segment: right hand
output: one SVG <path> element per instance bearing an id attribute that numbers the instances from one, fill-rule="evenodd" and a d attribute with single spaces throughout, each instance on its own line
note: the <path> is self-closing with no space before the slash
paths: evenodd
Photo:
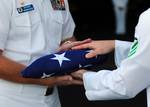
<path id="1" fill-rule="evenodd" d="M 113 49 L 114 51 L 115 45 L 115 40 L 101 40 L 97 41 L 94 41 L 87 43 L 76 46 L 75 46 L 71 49 L 88 49 L 86 48 L 91 49 L 93 50 L 87 54 L 86 53 L 86 58 L 90 58 L 94 57 L 98 55 L 106 54 L 112 51 Z"/>
<path id="2" fill-rule="evenodd" d="M 57 51 L 60 52 L 58 51 L 63 51 L 70 50 L 72 47 L 80 45 L 87 43 L 90 43 L 92 41 L 89 37 L 89 39 L 86 39 L 82 41 L 72 41 L 71 43 L 71 41 L 67 43 L 63 43 L 58 49 Z"/>

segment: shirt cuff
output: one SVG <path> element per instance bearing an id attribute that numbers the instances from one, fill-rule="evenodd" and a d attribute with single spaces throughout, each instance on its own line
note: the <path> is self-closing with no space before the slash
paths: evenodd
<path id="1" fill-rule="evenodd" d="M 100 73 L 94 72 L 87 72 L 83 74 L 83 80 L 84 86 L 86 91 L 91 90 L 99 90 L 104 89 L 104 87 L 102 83 L 101 82 L 101 78 L 99 74 Z"/>

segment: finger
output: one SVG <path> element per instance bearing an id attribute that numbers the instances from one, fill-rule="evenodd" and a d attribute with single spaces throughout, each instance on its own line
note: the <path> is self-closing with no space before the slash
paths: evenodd
<path id="1" fill-rule="evenodd" d="M 57 49 L 57 52 L 62 51 L 68 50 L 70 48 L 69 44 L 65 44 L 67 45 L 62 46 Z"/>
<path id="2" fill-rule="evenodd" d="M 64 51 L 70 48 L 70 44 L 64 44 L 60 46 L 57 50 L 59 52 L 60 51 Z"/>
<path id="3" fill-rule="evenodd" d="M 92 39 L 88 38 L 89 39 L 86 39 L 80 42 L 83 43 L 87 43 L 92 42 Z"/>
<path id="4" fill-rule="evenodd" d="M 85 43 L 87 42 L 78 41 L 77 42 L 73 42 L 69 44 L 65 44 L 65 45 L 60 47 L 58 50 L 59 51 L 63 51 L 71 49 L 72 47 L 80 45 Z"/>
<path id="5" fill-rule="evenodd" d="M 71 76 L 75 79 L 81 79 L 81 77 L 79 73 L 72 73 Z"/>
<path id="6" fill-rule="evenodd" d="M 83 44 L 78 46 L 72 47 L 73 50 L 82 49 L 86 49 L 92 47 L 88 44 L 90 43 L 85 43 L 87 44 Z"/>
<path id="7" fill-rule="evenodd" d="M 64 51 L 72 48 L 72 47 L 80 45 L 91 42 L 92 41 L 89 37 L 88 39 L 86 39 L 82 41 L 78 41 L 66 44 L 65 44 L 58 48 L 58 51 Z"/>
<path id="8" fill-rule="evenodd" d="M 70 83 L 72 84 L 77 85 L 83 85 L 83 81 L 79 80 L 74 80 Z"/>
<path id="9" fill-rule="evenodd" d="M 67 75 L 66 76 L 62 76 L 58 77 L 60 76 L 56 77 L 56 79 L 57 77 L 56 82 L 59 83 L 63 81 L 72 81 L 73 79 L 71 76 Z"/>
<path id="10" fill-rule="evenodd" d="M 70 44 L 70 48 L 74 47 L 75 46 L 81 45 L 87 43 L 89 43 L 93 40 L 89 39 L 84 39 L 86 40 L 73 42 Z"/>
<path id="11" fill-rule="evenodd" d="M 84 57 L 88 58 L 92 58 L 97 56 L 99 54 L 97 52 L 93 50 L 94 51 L 89 52 L 91 53 L 86 54 L 86 56 Z"/>
<path id="12" fill-rule="evenodd" d="M 88 41 L 75 41 L 77 42 L 73 42 L 68 44 L 63 44 L 59 49 L 58 47 L 58 51 L 64 51 L 70 49 L 75 46 L 83 44 L 87 42 Z"/>

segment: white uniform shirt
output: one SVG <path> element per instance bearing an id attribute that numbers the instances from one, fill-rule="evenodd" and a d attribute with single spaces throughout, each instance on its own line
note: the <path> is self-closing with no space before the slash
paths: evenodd
<path id="1" fill-rule="evenodd" d="M 147 88 L 148 103 L 148 107 L 150 107 L 149 102 L 150 104 L 150 89 L 149 91 L 148 87 L 150 84 L 150 56 L 149 58 L 150 52 L 150 9 L 141 14 L 138 24 L 136 28 L 135 36 L 137 39 L 134 43 L 134 44 L 130 50 L 129 56 L 127 57 L 128 48 L 131 44 L 127 45 L 127 43 L 116 41 L 116 61 L 120 63 L 121 62 L 120 66 L 115 70 L 111 71 L 107 70 L 103 70 L 96 73 L 94 72 L 89 72 L 85 73 L 83 77 L 84 81 L 84 85 L 86 90 L 86 95 L 89 100 L 106 100 L 121 99 L 125 99 L 132 98 L 138 94 L 140 92 L 146 88 Z M 118 59 L 124 59 L 122 62 Z"/>
<path id="2" fill-rule="evenodd" d="M 18 1 L 20 0 L 0 0 L 0 49 L 3 50 L 3 56 L 5 56 L 13 60 L 23 64 L 28 65 L 36 59 L 42 56 L 47 54 L 54 53 L 59 46 L 62 40 L 63 40 L 72 36 L 73 34 L 74 29 L 75 25 L 71 16 L 69 9 L 67 0 L 64 0 L 66 9 L 65 11 L 58 10 L 54 10 L 50 1 L 51 0 L 23 0 L 25 1 L 23 5 Z M 14 93 L 15 96 L 17 96 L 15 93 L 19 93 L 20 92 L 25 95 L 27 96 L 26 101 L 23 97 L 23 95 L 19 95 L 18 99 L 20 99 L 15 101 L 11 104 L 9 101 L 14 99 L 16 98 L 10 98 L 8 102 L 8 105 L 6 105 L 7 100 L 6 102 L 1 99 L 0 104 L 0 106 L 4 107 L 8 107 L 9 105 L 12 107 L 34 107 L 47 107 L 42 104 L 40 105 L 41 104 L 34 105 L 36 102 L 33 100 L 37 99 L 38 103 L 41 95 L 42 96 L 42 100 L 45 93 L 47 87 L 43 86 L 35 85 L 29 85 L 17 84 L 9 82 L 4 80 L 0 80 L 0 96 L 4 96 L 5 97 L 7 94 L 13 96 L 13 95 L 10 94 Z M 48 101 L 48 107 L 59 107 L 60 105 L 56 89 L 53 94 L 54 95 L 49 96 L 50 101 Z M 32 4 L 34 8 L 34 10 L 18 14 L 17 8 L 18 8 Z M 31 104 L 29 104 L 27 95 L 32 96 L 33 101 L 33 105 Z M 23 103 L 22 105 L 18 103 L 22 99 Z M 4 104 L 3 106 L 3 102 L 5 102 Z"/>

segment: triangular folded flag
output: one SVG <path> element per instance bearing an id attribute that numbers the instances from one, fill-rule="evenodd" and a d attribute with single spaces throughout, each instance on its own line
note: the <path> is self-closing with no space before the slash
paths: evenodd
<path id="1" fill-rule="evenodd" d="M 67 51 L 59 52 L 52 54 L 41 57 L 33 62 L 33 63 L 24 69 L 21 73 L 23 77 L 32 78 L 44 78 L 54 76 L 68 74 L 77 70 L 81 68 L 84 68 L 92 66 L 96 64 L 100 64 L 104 62 L 105 56 L 103 55 L 99 55 L 93 58 L 88 58 L 90 59 L 85 58 L 85 55 L 92 50 L 69 50 Z"/>

